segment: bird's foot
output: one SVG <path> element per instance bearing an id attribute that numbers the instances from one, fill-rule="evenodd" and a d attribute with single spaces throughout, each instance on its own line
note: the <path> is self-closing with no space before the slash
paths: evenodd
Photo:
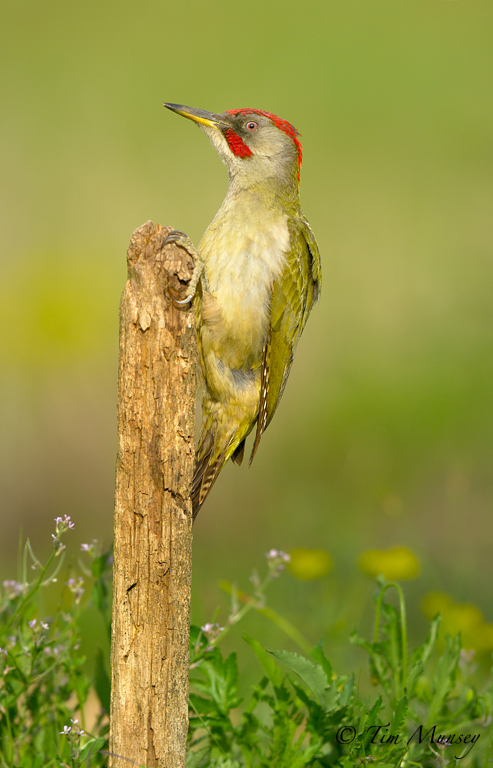
<path id="1" fill-rule="evenodd" d="M 185 305 L 191 302 L 195 295 L 197 287 L 203 272 L 204 266 L 203 262 L 199 253 L 188 236 L 184 233 L 175 229 L 162 241 L 162 246 L 173 243 L 187 251 L 194 261 L 194 268 L 191 279 L 188 286 L 189 293 L 184 300 L 172 300 L 177 305 Z"/>

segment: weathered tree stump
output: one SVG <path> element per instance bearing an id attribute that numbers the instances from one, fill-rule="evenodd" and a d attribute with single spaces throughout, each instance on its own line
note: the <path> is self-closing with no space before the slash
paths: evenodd
<path id="1" fill-rule="evenodd" d="M 115 499 L 112 640 L 111 656 L 112 676 L 110 751 L 113 768 L 127 768 L 131 759 L 141 766 L 184 767 L 188 722 L 188 676 L 192 530 L 192 515 L 189 494 L 194 465 L 195 351 L 195 315 L 192 307 L 176 308 L 171 299 L 184 299 L 194 264 L 188 253 L 174 245 L 160 246 L 171 230 L 149 222 L 134 231 L 128 251 L 128 279 L 123 293 L 120 310 L 120 353 L 118 387 L 118 446 Z"/>

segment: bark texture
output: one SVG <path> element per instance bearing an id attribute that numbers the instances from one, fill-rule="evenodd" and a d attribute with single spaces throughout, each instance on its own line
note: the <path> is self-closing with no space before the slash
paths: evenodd
<path id="1" fill-rule="evenodd" d="M 193 269 L 193 259 L 183 250 L 172 244 L 161 249 L 163 239 L 172 230 L 149 222 L 134 231 L 128 252 L 128 278 L 120 306 L 120 353 L 118 391 L 118 448 L 115 498 L 112 645 L 112 682 L 110 747 L 112 768 L 127 768 L 131 759 L 141 766 L 184 767 L 188 721 L 188 675 L 192 527 L 190 491 L 194 462 L 195 357 L 195 312 L 189 307 L 177 308 L 169 298 L 184 299 Z"/>

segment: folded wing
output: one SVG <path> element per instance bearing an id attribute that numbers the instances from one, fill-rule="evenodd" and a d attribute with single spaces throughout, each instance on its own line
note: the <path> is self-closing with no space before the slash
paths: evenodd
<path id="1" fill-rule="evenodd" d="M 290 250 L 285 268 L 279 279 L 274 283 L 271 296 L 270 325 L 263 353 L 259 409 L 255 441 L 250 459 L 251 465 L 263 433 L 271 421 L 280 400 L 289 375 L 295 349 L 313 305 L 318 298 L 321 284 L 321 267 L 319 250 L 312 232 L 306 219 L 301 217 L 290 220 Z"/>

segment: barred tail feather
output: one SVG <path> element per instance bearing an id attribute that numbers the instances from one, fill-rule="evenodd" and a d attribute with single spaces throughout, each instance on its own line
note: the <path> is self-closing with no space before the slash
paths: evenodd
<path id="1" fill-rule="evenodd" d="M 203 425 L 197 452 L 196 463 L 191 493 L 193 516 L 194 520 L 224 465 L 230 457 L 235 464 L 241 464 L 244 455 L 245 441 L 255 422 L 255 414 L 251 415 L 245 408 L 231 403 L 227 406 L 210 400 L 204 411 Z"/>
<path id="2" fill-rule="evenodd" d="M 240 443 L 231 456 L 231 460 L 238 466 L 241 465 L 244 457 L 245 449 L 245 438 L 241 443 Z"/>
<path id="3" fill-rule="evenodd" d="M 212 456 L 212 452 L 203 456 L 201 460 L 197 461 L 192 486 L 192 491 L 191 495 L 192 501 L 192 513 L 194 521 L 202 505 L 207 497 L 225 462 L 223 454 L 215 461 L 211 465 L 209 462 Z"/>

